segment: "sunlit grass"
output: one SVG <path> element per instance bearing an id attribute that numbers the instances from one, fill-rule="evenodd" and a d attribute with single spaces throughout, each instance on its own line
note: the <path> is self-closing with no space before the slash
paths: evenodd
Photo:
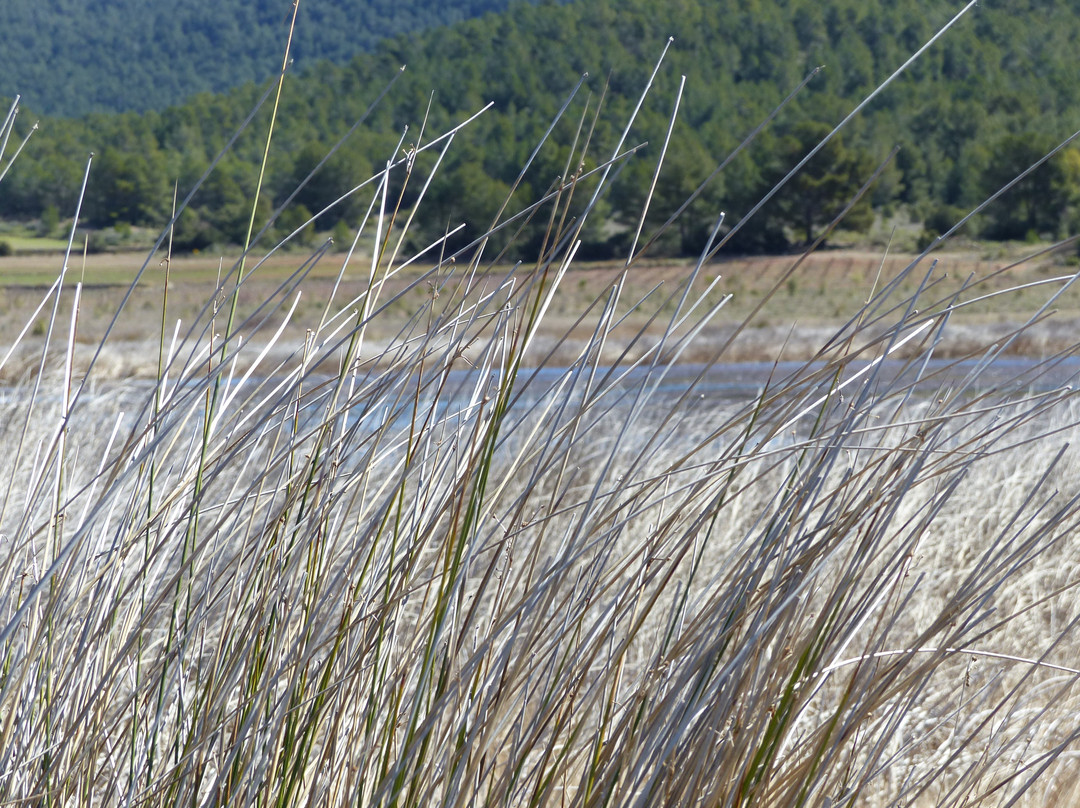
<path id="1" fill-rule="evenodd" d="M 33 253 L 55 253 L 63 250 L 66 244 L 63 240 L 52 238 L 8 234 L 1 236 L 10 246 L 13 251 L 20 254 Z"/>

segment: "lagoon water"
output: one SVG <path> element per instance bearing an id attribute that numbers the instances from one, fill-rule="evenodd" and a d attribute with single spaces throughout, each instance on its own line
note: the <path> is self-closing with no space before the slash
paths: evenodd
<path id="1" fill-rule="evenodd" d="M 1022 357 L 1001 357 L 990 360 L 980 359 L 918 361 L 890 360 L 877 363 L 865 360 L 847 362 L 838 376 L 822 362 L 756 362 L 706 365 L 694 364 L 595 370 L 596 377 L 607 377 L 610 383 L 629 392 L 644 385 L 653 401 L 671 404 L 672 397 L 688 394 L 699 400 L 734 403 L 757 399 L 764 392 L 790 388 L 789 382 L 799 380 L 801 394 L 816 386 L 824 394 L 831 386 L 846 384 L 847 397 L 866 384 L 895 392 L 910 386 L 916 396 L 967 395 L 994 393 L 1005 395 L 1031 394 L 1076 387 L 1080 376 L 1080 356 L 1065 356 L 1055 359 L 1038 360 Z M 568 373 L 567 368 L 524 369 L 521 375 L 534 395 L 552 388 Z M 463 388 L 476 383 L 476 371 L 464 371 L 456 375 Z"/>
<path id="2" fill-rule="evenodd" d="M 887 391 L 895 402 L 909 391 L 912 399 L 989 397 L 997 400 L 1078 388 L 1080 357 L 1065 356 L 1046 360 L 1012 357 L 984 360 L 850 361 L 838 371 L 818 362 L 691 364 L 626 367 L 559 367 L 521 369 L 510 402 L 512 420 L 543 410 L 559 420 L 573 416 L 588 396 L 593 417 L 626 417 L 632 409 L 643 415 L 679 408 L 683 413 L 735 411 L 782 390 L 781 398 L 811 406 L 833 391 L 843 401 Z M 498 384 L 495 371 L 454 370 L 441 379 L 436 371 L 426 374 L 418 397 L 416 377 L 406 374 L 390 379 L 373 370 L 371 376 L 358 378 L 348 399 L 349 423 L 362 432 L 403 429 L 417 413 L 428 413 L 436 419 L 467 420 L 489 409 Z M 147 379 L 88 386 L 76 410 L 110 423 L 121 409 L 128 412 L 127 424 L 147 418 L 153 397 L 153 383 Z M 255 407 L 283 408 L 296 395 L 290 384 L 264 399 L 277 381 L 255 377 L 246 381 L 242 390 L 224 383 L 219 394 L 238 403 L 262 399 Z M 305 400 L 298 425 L 302 433 L 305 422 L 318 423 L 328 402 L 329 378 L 325 376 L 304 380 Z M 199 407 L 206 379 L 173 390 L 182 402 Z M 17 409 L 30 393 L 29 387 L 0 389 L 0 404 Z M 39 403 L 54 409 L 61 397 L 51 390 L 39 394 Z"/>

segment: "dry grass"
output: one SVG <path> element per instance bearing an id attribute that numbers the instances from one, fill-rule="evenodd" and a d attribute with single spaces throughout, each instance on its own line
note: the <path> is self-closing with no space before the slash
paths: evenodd
<path id="1" fill-rule="evenodd" d="M 809 254 L 793 277 L 783 278 L 800 256 L 741 257 L 709 263 L 703 280 L 720 279 L 705 301 L 712 306 L 730 294 L 722 316 L 705 326 L 682 360 L 707 363 L 738 328 L 741 337 L 724 348 L 725 362 L 769 362 L 777 359 L 806 360 L 860 308 L 877 288 L 899 277 L 916 257 L 844 250 Z M 1027 258 L 1039 248 L 1015 249 L 995 257 L 961 250 L 941 254 L 932 276 L 939 296 L 958 293 L 960 301 L 992 293 L 993 298 L 955 310 L 948 333 L 936 351 L 937 356 L 963 357 L 1017 329 L 1045 295 L 1045 287 L 1016 288 L 1066 276 L 1072 271 L 1056 251 Z M 590 326 L 577 320 L 590 304 L 620 282 L 625 300 L 640 300 L 660 284 L 662 289 L 680 288 L 694 272 L 694 262 L 638 262 L 626 276 L 618 264 L 571 264 L 538 331 L 537 341 L 555 351 L 548 361 L 569 364 L 593 337 Z M 149 379 L 154 377 L 164 269 L 159 256 L 133 287 L 123 321 L 113 324 L 100 377 Z M 90 255 L 84 269 L 77 258 L 75 272 L 83 281 L 76 362 L 84 367 L 111 325 L 117 298 L 127 292 L 146 259 L 145 253 Z M 0 339 L 12 345 L 25 323 L 25 312 L 33 310 L 55 278 L 59 257 L 24 256 L 0 259 Z M 186 256 L 171 259 L 169 315 L 187 324 L 198 318 L 207 301 L 207 290 L 216 287 L 227 268 L 226 257 Z M 1041 358 L 1069 348 L 1080 320 L 1080 292 L 1071 289 L 1056 302 L 1054 318 L 1028 327 L 1009 347 L 1008 355 Z M 372 358 L 395 337 L 400 324 L 422 306 L 432 287 L 415 283 L 426 268 L 410 268 L 387 280 L 384 288 L 392 301 L 383 315 L 369 323 L 367 338 L 379 347 L 368 352 Z M 294 253 L 274 254 L 242 288 L 238 313 L 248 316 L 295 272 L 299 260 Z M 297 284 L 304 296 L 300 311 L 315 315 L 336 287 L 340 257 L 325 257 Z M 8 382 L 16 381 L 35 365 L 47 319 L 42 312 L 16 357 L 1 371 Z M 667 320 L 655 318 L 653 309 L 625 306 L 621 312 L 628 334 L 643 330 L 655 339 L 663 334 Z M 640 352 L 613 334 L 599 357 L 606 363 L 640 358 Z M 358 292 L 366 282 L 361 265 L 354 260 L 341 280 L 346 291 Z M 528 270 L 505 266 L 476 273 L 494 283 L 510 273 L 527 283 Z M 291 344 L 303 339 L 307 322 L 287 323 L 285 334 Z M 902 294 L 914 294 L 919 281 L 909 277 L 901 285 Z M 751 318 L 755 308 L 769 294 L 769 306 Z M 71 322 L 62 314 L 58 324 L 62 330 Z M 973 292 L 960 291 L 974 282 Z M 663 314 L 671 315 L 672 300 Z"/>
<path id="2" fill-rule="evenodd" d="M 997 362 L 1037 329 L 1076 277 L 1020 289 L 1022 269 L 969 281 L 959 299 L 921 257 L 890 267 L 855 303 L 841 327 L 805 337 L 810 362 L 779 366 L 756 394 L 736 399 L 713 394 L 714 374 L 684 360 L 730 361 L 799 276 L 762 274 L 761 309 L 738 310 L 702 261 L 650 294 L 638 293 L 645 270 L 589 269 L 574 275 L 575 218 L 561 218 L 570 194 L 602 193 L 607 176 L 598 171 L 539 207 L 556 225 L 534 265 L 510 272 L 485 263 L 483 248 L 454 262 L 435 251 L 409 268 L 390 242 L 374 256 L 325 256 L 264 288 L 256 251 L 193 302 L 193 314 L 174 329 L 177 284 L 142 273 L 99 337 L 84 339 L 85 290 L 65 277 L 31 305 L 21 349 L 5 354 L 23 381 L 2 391 L 0 498 L 0 799 L 16 804 L 261 805 L 1071 805 L 1078 795 L 1077 528 L 1080 509 L 1074 348 L 1014 367 Z M 995 290 L 1017 324 L 999 340 L 968 333 L 970 361 L 938 363 L 970 298 Z M 374 205 L 362 228 L 382 234 L 401 216 L 383 192 L 389 172 L 425 171 L 421 159 L 390 165 L 367 187 Z M 131 336 L 144 380 L 118 382 L 106 351 Z M 576 313 L 563 300 L 590 300 Z"/>

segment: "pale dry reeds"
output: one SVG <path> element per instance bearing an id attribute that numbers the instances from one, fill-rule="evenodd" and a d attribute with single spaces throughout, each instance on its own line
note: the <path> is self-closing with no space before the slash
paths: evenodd
<path id="1" fill-rule="evenodd" d="M 711 387 L 737 373 L 719 344 L 709 365 L 678 367 L 704 324 L 724 317 L 723 304 L 702 303 L 722 277 L 626 301 L 618 281 L 578 321 L 593 334 L 568 364 L 549 361 L 559 339 L 536 337 L 575 249 L 576 233 L 628 151 L 630 122 L 610 158 L 524 210 L 551 223 L 535 264 L 497 276 L 484 272 L 489 233 L 452 259 L 439 243 L 406 258 L 395 223 L 424 212 L 395 210 L 389 177 L 421 184 L 462 128 L 434 139 L 357 187 L 373 201 L 356 234 L 375 232 L 372 254 L 344 256 L 338 286 L 297 345 L 284 342 L 310 261 L 249 317 L 232 319 L 227 301 L 256 264 L 212 292 L 197 323 L 169 325 L 166 290 L 153 380 L 96 383 L 97 356 L 76 362 L 79 293 L 60 276 L 40 307 L 68 332 L 49 333 L 25 382 L 2 391 L 0 487 L 0 797 L 5 803 L 67 805 L 1070 805 L 1076 800 L 1080 661 L 1077 544 L 1080 500 L 1071 350 L 1003 374 L 993 360 L 1047 313 L 1042 308 L 1001 342 L 975 347 L 967 359 L 939 363 L 933 354 L 961 300 L 924 283 L 914 295 L 897 295 L 902 277 L 884 278 L 862 311 L 794 373 L 780 369 L 753 397 L 724 397 Z M 409 264 L 427 267 L 402 291 L 427 290 L 424 302 L 387 345 L 367 346 L 367 327 L 390 308 L 382 284 Z M 655 311 L 664 328 L 626 335 L 622 320 L 629 308 Z M 596 362 L 614 341 L 630 346 L 622 363 Z M 567 215 L 572 193 L 591 201 L 577 217 Z M 698 269 L 723 235 L 721 215 Z M 1047 284 L 1047 303 L 1075 278 Z M 900 274 L 907 280 L 928 270 L 917 260 Z M 517 221 L 508 206 L 491 230 Z"/>

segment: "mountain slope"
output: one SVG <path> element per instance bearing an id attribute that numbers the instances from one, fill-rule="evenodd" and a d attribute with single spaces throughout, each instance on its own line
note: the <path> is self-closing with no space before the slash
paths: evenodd
<path id="1" fill-rule="evenodd" d="M 74 115 L 90 112 L 160 109 L 202 91 L 220 92 L 248 81 L 261 81 L 279 69 L 291 15 L 291 0 L 179 0 L 167 3 L 156 0 L 5 0 L 0 5 L 0 97 L 21 93 L 32 108 L 51 115 Z M 342 63 L 362 51 L 371 50 L 383 38 L 459 21 L 506 8 L 511 0 L 301 0 L 293 51 L 298 68 L 323 58 Z"/>

